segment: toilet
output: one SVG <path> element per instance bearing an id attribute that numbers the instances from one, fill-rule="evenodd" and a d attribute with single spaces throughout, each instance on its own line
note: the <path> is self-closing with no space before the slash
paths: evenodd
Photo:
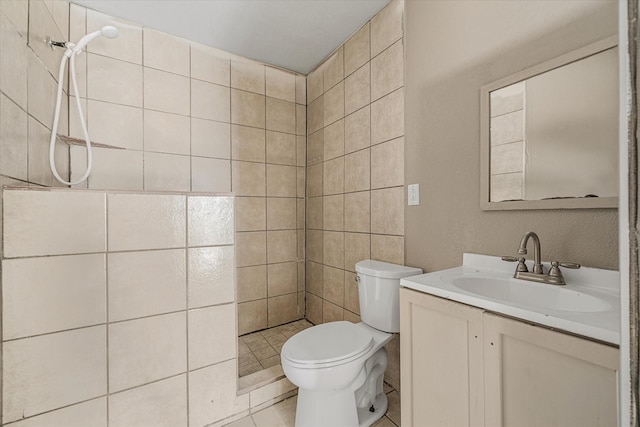
<path id="1" fill-rule="evenodd" d="M 383 390 L 383 379 L 387 364 L 387 354 L 384 346 L 399 330 L 399 290 L 401 278 L 422 274 L 422 269 L 371 260 L 357 262 L 356 269 L 362 322 L 357 324 L 345 321 L 331 322 L 314 326 L 298 333 L 285 342 L 281 351 L 281 361 L 284 372 L 288 379 L 299 388 L 295 423 L 296 427 L 368 427 L 383 416 L 387 409 L 387 398 Z"/>

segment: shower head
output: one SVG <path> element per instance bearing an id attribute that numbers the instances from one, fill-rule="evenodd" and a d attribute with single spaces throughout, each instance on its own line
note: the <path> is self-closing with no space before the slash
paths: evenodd
<path id="1" fill-rule="evenodd" d="M 88 34 L 81 38 L 77 43 L 72 49 L 72 52 L 77 54 L 81 52 L 84 47 L 91 41 L 99 36 L 103 36 L 112 39 L 118 37 L 118 28 L 111 26 L 104 26 L 99 30 Z"/>

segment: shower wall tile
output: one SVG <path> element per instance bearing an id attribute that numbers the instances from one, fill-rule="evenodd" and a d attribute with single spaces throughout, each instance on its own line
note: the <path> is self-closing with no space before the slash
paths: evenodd
<path id="1" fill-rule="evenodd" d="M 186 252 L 184 248 L 177 250 L 168 250 L 137 252 L 113 253 L 108 255 L 109 297 L 109 320 L 113 322 L 183 310 L 186 308 Z"/>
<path id="2" fill-rule="evenodd" d="M 371 106 L 371 143 L 372 145 L 402 136 L 404 135 L 404 94 L 403 87 L 372 103 Z"/>
<path id="3" fill-rule="evenodd" d="M 401 264 L 404 262 L 404 236 L 375 235 L 371 234 L 371 257 L 374 259 L 386 262 Z"/>
<path id="4" fill-rule="evenodd" d="M 86 109 L 86 116 L 94 118 L 88 124 L 88 131 L 92 142 L 96 142 L 126 149 L 143 150 L 143 128 L 146 136 L 149 130 L 147 126 L 143 126 L 143 110 L 139 108 L 98 101 L 88 99 Z M 74 97 L 70 105 L 71 112 L 70 117 L 71 127 L 76 129 L 75 135 L 82 135 Z M 145 111 L 144 124 L 146 124 L 149 111 Z"/>
<path id="5" fill-rule="evenodd" d="M 371 19 L 371 56 L 374 57 L 395 42 L 403 37 L 403 2 L 398 0 L 394 0 L 378 14 Z"/>
<path id="6" fill-rule="evenodd" d="M 232 191 L 238 196 L 266 196 L 266 164 L 236 161 L 232 161 Z"/>
<path id="7" fill-rule="evenodd" d="M 231 162 L 227 160 L 208 158 L 197 157 L 193 156 L 191 159 L 191 190 L 195 192 L 231 192 Z"/>
<path id="8" fill-rule="evenodd" d="M 267 199 L 267 230 L 296 229 L 296 219 L 297 200 L 294 198 L 281 198 L 271 197 Z"/>
<path id="9" fill-rule="evenodd" d="M 110 16 L 91 9 L 86 9 L 86 29 L 87 33 L 100 30 L 103 26 L 108 25 L 117 26 L 119 34 L 116 39 L 108 39 L 104 37 L 99 37 L 87 45 L 87 51 L 93 53 L 141 65 L 143 60 L 143 31 L 140 25 L 114 18 Z M 79 35 L 81 38 L 84 34 Z"/>
<path id="10" fill-rule="evenodd" d="M 238 315 L 238 330 L 239 336 L 254 331 L 264 329 L 268 327 L 267 318 L 267 298 L 253 301 L 238 303 L 237 307 Z"/>
<path id="11" fill-rule="evenodd" d="M 264 163 L 266 158 L 266 135 L 263 129 L 244 126 L 231 125 L 231 141 L 232 159 L 237 160 Z"/>
<path id="12" fill-rule="evenodd" d="M 54 257 L 7 259 L 2 262 L 3 322 L 3 339 L 7 340 L 100 324 L 106 322 L 106 263 L 104 254 L 92 254 Z"/>
<path id="13" fill-rule="evenodd" d="M 398 186 L 402 186 L 404 182 L 404 138 L 397 138 L 397 139 L 375 146 L 371 148 L 371 188 L 380 188 Z"/>
<path id="14" fill-rule="evenodd" d="M 186 155 L 190 155 L 190 137 L 191 121 L 189 117 L 180 115 L 148 110 L 144 110 L 144 150 L 156 152 Z"/>
<path id="15" fill-rule="evenodd" d="M 345 102 L 344 83 L 341 82 L 324 94 L 324 122 L 325 126 L 330 124 L 344 117 L 344 106 Z"/>
<path id="16" fill-rule="evenodd" d="M 15 25 L 4 14 L 0 13 L 0 44 L 3 54 L 12 59 L 11 61 L 0 61 L 0 90 L 4 93 L 23 109 L 26 110 L 27 106 L 27 80 L 23 77 L 27 75 L 28 59 L 28 52 L 25 37 L 20 35 L 19 31 Z M 7 2 L 1 2 L 0 7 L 4 6 Z M 20 14 L 18 7 L 15 13 Z M 16 20 L 21 20 L 17 16 Z"/>
<path id="17" fill-rule="evenodd" d="M 296 197 L 297 188 L 296 187 L 296 167 L 292 166 L 272 165 L 267 163 L 266 167 L 267 193 L 267 197 Z"/>
<path id="18" fill-rule="evenodd" d="M 348 76 L 370 60 L 370 24 L 366 23 L 363 27 L 358 30 L 350 39 L 345 42 L 344 47 L 344 68 L 345 76 Z"/>
<path id="19" fill-rule="evenodd" d="M 347 155 L 344 157 L 345 167 L 345 191 L 348 192 L 368 190 L 370 189 L 372 180 L 377 179 L 372 175 L 371 164 L 371 153 L 370 149 L 365 149 Z"/>
<path id="20" fill-rule="evenodd" d="M 25 190 L 21 191 L 4 192 L 4 210 L 3 214 L 4 236 L 4 258 L 31 256 L 99 252 L 104 251 L 106 243 L 105 228 L 105 198 L 103 194 L 78 192 L 38 192 Z M 48 212 L 43 218 L 42 212 Z"/>
<path id="21" fill-rule="evenodd" d="M 15 28 L 19 35 L 26 39 L 28 28 L 28 2 L 16 0 L 11 0 L 9 1 L 4 1 L 0 3 L 0 10 L 9 20 Z"/>
<path id="22" fill-rule="evenodd" d="M 344 79 L 344 56 L 343 54 L 344 50 L 342 45 L 325 61 L 323 65 L 324 71 L 324 91 L 326 92 Z"/>
<path id="23" fill-rule="evenodd" d="M 307 115 L 308 128 L 306 196 L 306 318 L 315 323 L 339 320 L 360 321 L 357 283 L 353 282 L 355 263 L 368 258 L 403 264 L 404 257 L 404 46 L 402 20 L 403 2 L 394 0 L 362 27 L 308 77 L 309 93 Z"/>
<path id="24" fill-rule="evenodd" d="M 371 108 L 369 105 L 349 115 L 345 119 L 345 153 L 350 153 L 370 146 L 371 140 Z"/>
<path id="25" fill-rule="evenodd" d="M 63 426 L 72 426 L 77 425 L 80 419 L 83 426 L 90 427 L 107 427 L 107 398 L 103 397 L 60 409 L 14 423 L 15 427 Z"/>
<path id="26" fill-rule="evenodd" d="M 109 364 L 109 392 L 115 392 L 179 374 L 187 370 L 186 333 L 186 316 L 184 312 L 175 313 L 133 320 L 109 325 L 109 346 L 108 350 Z"/>
<path id="27" fill-rule="evenodd" d="M 102 234 L 112 238 L 108 245 L 88 250 L 89 254 L 53 256 L 58 249 L 49 245 L 53 238 L 38 241 L 46 232 L 22 236 L 21 243 L 41 247 L 33 258 L 2 258 L 4 331 L 3 354 L 3 423 L 14 422 L 17 426 L 60 425 L 106 426 L 111 425 L 184 425 L 189 417 L 188 405 L 195 405 L 195 419 L 206 419 L 208 424 L 249 410 L 249 395 L 236 397 L 236 360 L 235 249 L 233 245 L 233 222 L 222 211 L 233 213 L 233 197 L 66 190 L 45 191 L 4 189 L 4 224 L 14 230 L 29 230 L 40 220 L 23 215 L 31 210 L 68 213 L 64 209 L 80 210 L 83 216 L 70 218 L 81 235 L 100 217 Z M 260 329 L 267 326 L 267 300 L 263 298 L 248 315 Z M 290 274 L 272 276 L 272 280 L 293 280 L 290 293 L 297 297 L 297 266 L 292 262 Z M 254 285 L 262 275 L 263 291 L 266 298 L 266 251 L 265 258 L 256 268 L 257 274 L 247 276 Z M 137 234 L 145 250 L 138 250 L 122 237 Z M 187 226 L 194 245 L 225 245 L 186 248 Z M 67 235 L 74 235 L 59 218 L 53 218 Z M 33 195 L 30 209 L 24 208 L 24 195 Z M 95 205 L 93 198 L 98 198 L 99 212 L 87 211 L 86 207 Z M 292 305 L 298 319 L 302 315 L 300 301 Z M 173 240 L 172 235 L 180 235 L 178 247 L 171 248 Z M 21 222 L 11 223 L 15 212 L 22 214 Z M 183 232 L 174 232 L 166 223 L 172 223 Z M 222 238 L 215 228 L 227 228 Z M 104 219 L 108 204 L 108 229 Z M 59 205 L 46 202 L 53 196 Z M 186 206 L 191 207 L 187 222 Z"/>
<path id="28" fill-rule="evenodd" d="M 268 327 L 272 327 L 295 320 L 299 318 L 297 294 L 295 293 L 286 295 L 276 296 L 268 299 Z"/>
<path id="29" fill-rule="evenodd" d="M 403 61 L 404 47 L 401 39 L 371 60 L 371 98 L 375 100 L 403 86 L 404 82 L 404 70 Z"/>
<path id="30" fill-rule="evenodd" d="M 187 425 L 187 388 L 186 373 L 174 377 L 129 390 L 114 394 L 109 396 L 109 426 L 182 426 Z"/>
<path id="31" fill-rule="evenodd" d="M 251 61 L 243 61 L 231 60 L 231 86 L 232 88 L 263 95 L 265 94 L 265 66 Z"/>
<path id="32" fill-rule="evenodd" d="M 266 99 L 266 128 L 269 130 L 294 134 L 296 133 L 296 116 L 295 105 L 294 103 L 268 97 Z"/>
<path id="33" fill-rule="evenodd" d="M 197 43 L 191 43 L 191 77 L 197 79 L 225 86 L 230 86 L 230 57 L 229 53 L 207 46 Z"/>
<path id="34" fill-rule="evenodd" d="M 229 303 L 234 301 L 235 260 L 234 247 L 230 246 L 221 246 L 218 247 L 190 248 L 188 264 L 188 308 L 194 308 L 212 305 Z"/>
<path id="35" fill-rule="evenodd" d="M 270 163 L 296 166 L 296 136 L 290 134 L 270 131 L 266 131 L 266 161 Z"/>
<path id="36" fill-rule="evenodd" d="M 145 108 L 149 109 L 184 115 L 189 115 L 191 110 L 190 82 L 189 78 L 166 72 L 144 67 L 144 104 Z"/>
<path id="37" fill-rule="evenodd" d="M 367 63 L 348 77 L 345 80 L 345 114 L 349 114 L 369 104 L 371 100 L 371 75 L 369 63 Z"/>
<path id="38" fill-rule="evenodd" d="M 184 247 L 186 243 L 186 205 L 185 196 L 175 195 L 108 194 L 108 207 L 107 211 L 109 220 L 108 238 L 110 251 L 171 248 Z"/>
<path id="39" fill-rule="evenodd" d="M 55 108 L 57 85 L 55 80 L 32 51 L 28 53 L 28 71 L 27 78 L 29 82 L 27 101 L 27 109 L 30 115 L 36 119 L 41 123 L 49 125 L 52 121 L 52 113 Z"/>
<path id="40" fill-rule="evenodd" d="M 197 369 L 235 358 L 236 352 L 237 336 L 235 326 L 236 309 L 234 303 L 192 310 L 188 311 L 189 370 Z"/>
<path id="41" fill-rule="evenodd" d="M 267 269 L 266 265 L 262 265 L 258 266 L 237 268 L 237 285 L 238 301 L 239 303 L 267 298 Z"/>
<path id="42" fill-rule="evenodd" d="M 47 70 L 57 78 L 59 64 L 65 50 L 60 49 L 51 49 L 44 41 L 48 35 L 55 40 L 65 41 L 68 37 L 68 28 L 65 28 L 64 33 L 60 31 L 51 13 L 43 1 L 39 0 L 31 0 L 29 3 L 29 32 L 28 36 L 29 42 L 29 46 L 42 62 Z"/>
<path id="43" fill-rule="evenodd" d="M 344 155 L 344 120 L 342 119 L 328 126 L 324 130 L 324 154 L 323 156 L 325 160 L 330 160 L 338 157 Z"/>
<path id="44" fill-rule="evenodd" d="M 315 70 L 310 73 L 307 77 L 307 101 L 308 105 L 310 104 L 325 92 L 324 83 L 324 68 L 322 64 Z"/>
<path id="45" fill-rule="evenodd" d="M 191 80 L 191 116 L 200 118 L 219 121 L 228 123 L 230 120 L 230 91 L 228 87 L 196 80 Z"/>
<path id="46" fill-rule="evenodd" d="M 285 230 L 281 231 L 267 231 L 267 259 L 268 263 L 276 263 L 290 261 L 295 261 L 297 257 L 297 234 L 295 230 Z"/>
<path id="47" fill-rule="evenodd" d="M 265 129 L 265 97 L 259 94 L 233 89 L 231 91 L 231 123 L 236 124 Z"/>
<path id="48" fill-rule="evenodd" d="M 304 106 L 306 106 L 307 96 L 307 80 L 305 76 L 297 74 L 295 83 L 296 85 L 296 98 L 295 102 Z"/>
<path id="49" fill-rule="evenodd" d="M 188 199 L 188 242 L 189 246 L 198 246 L 231 245 L 234 243 L 234 201 L 233 197 L 206 197 L 190 196 Z"/>
<path id="50" fill-rule="evenodd" d="M 345 233 L 345 269 L 348 272 L 355 272 L 355 265 L 357 262 L 371 258 L 371 235 L 367 233 Z M 344 307 L 352 311 L 353 311 L 350 307 Z M 354 311 L 355 313 L 359 313 L 359 311 Z"/>
<path id="51" fill-rule="evenodd" d="M 204 426 L 227 417 L 233 414 L 249 410 L 249 394 L 237 395 L 229 390 L 236 390 L 237 373 L 237 363 L 235 359 L 194 371 L 189 373 L 189 426 Z M 215 383 L 218 387 L 210 387 Z"/>
<path id="52" fill-rule="evenodd" d="M 292 73 L 282 70 L 270 67 L 265 67 L 266 87 L 266 96 L 296 103 L 296 75 Z"/>
<path id="53" fill-rule="evenodd" d="M 189 156 L 167 154 L 150 152 L 144 152 L 144 185 L 146 190 L 159 191 L 165 190 L 174 191 L 190 191 L 191 170 L 190 169 L 191 165 Z"/>
<path id="54" fill-rule="evenodd" d="M 195 156 L 216 158 L 227 159 L 231 159 L 231 128 L 229 123 L 219 122 L 195 118 L 191 117 L 191 155 Z"/>
<path id="55" fill-rule="evenodd" d="M 10 99 L 0 93 L 0 170 L 4 176 L 8 176 L 25 181 L 28 179 L 28 145 L 27 141 L 28 123 L 28 116 L 24 111 Z"/>
<path id="56" fill-rule="evenodd" d="M 143 190 L 143 152 L 131 150 L 118 150 L 96 147 L 92 147 L 93 157 L 93 164 L 91 173 L 88 179 L 89 188 L 98 189 L 139 190 Z M 75 181 L 86 172 L 86 148 L 78 146 L 73 146 L 70 151 L 71 153 L 71 179 Z"/>
<path id="57" fill-rule="evenodd" d="M 263 232 L 236 232 L 236 262 L 238 267 L 242 267 L 260 265 L 266 264 L 267 258 L 267 247 L 266 232 L 262 231 Z"/>
<path id="58" fill-rule="evenodd" d="M 404 235 L 404 192 L 402 187 L 394 187 L 392 188 L 371 191 L 371 232 L 377 234 Z"/>
<path id="59" fill-rule="evenodd" d="M 267 216 L 266 205 L 266 199 L 263 197 L 236 197 L 236 231 L 253 231 L 266 230 L 266 220 Z"/>
<path id="60" fill-rule="evenodd" d="M 323 229 L 335 231 L 343 231 L 344 227 L 344 199 L 345 195 L 341 194 L 323 197 L 322 213 L 323 223 Z"/>
<path id="61" fill-rule="evenodd" d="M 93 54 L 87 54 L 87 96 L 92 99 L 137 107 L 143 107 L 143 67 L 138 65 L 104 56 Z M 159 72 L 155 71 L 151 77 L 152 81 L 147 82 L 147 78 L 145 74 L 145 91 L 151 91 L 149 84 L 158 84 L 157 79 L 153 80 Z M 158 95 L 158 99 L 166 99 Z"/>
<path id="62" fill-rule="evenodd" d="M 143 65 L 145 66 L 186 76 L 190 76 L 190 44 L 187 40 L 162 32 L 148 28 L 143 28 Z"/>
<path id="63" fill-rule="evenodd" d="M 269 296 L 276 296 L 294 293 L 297 292 L 297 264 L 294 262 L 285 262 L 287 263 L 271 264 L 268 267 L 268 274 L 267 279 Z"/>
<path id="64" fill-rule="evenodd" d="M 3 343 L 3 389 L 12 391 L 3 395 L 3 424 L 106 394 L 107 390 L 106 365 L 106 331 L 104 326 L 94 327 L 22 339 Z"/>

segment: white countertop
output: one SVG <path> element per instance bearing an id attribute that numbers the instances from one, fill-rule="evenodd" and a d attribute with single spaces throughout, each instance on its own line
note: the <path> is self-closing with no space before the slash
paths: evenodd
<path id="1" fill-rule="evenodd" d="M 444 298 L 526 321 L 616 345 L 620 345 L 620 316 L 619 271 L 583 267 L 577 270 L 561 269 L 567 283 L 562 289 L 571 290 L 595 297 L 606 303 L 607 309 L 589 312 L 560 310 L 523 303 L 515 303 L 489 297 L 466 291 L 453 284 L 453 280 L 459 278 L 471 278 L 513 280 L 524 286 L 548 287 L 552 299 L 555 285 L 541 284 L 512 278 L 517 264 L 502 261 L 499 257 L 464 253 L 463 266 L 401 279 L 402 287 Z M 546 271 L 550 264 L 544 263 Z"/>

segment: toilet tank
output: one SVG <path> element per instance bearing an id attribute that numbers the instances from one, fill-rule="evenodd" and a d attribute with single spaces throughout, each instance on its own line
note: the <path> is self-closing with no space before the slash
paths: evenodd
<path id="1" fill-rule="evenodd" d="M 399 298 L 400 278 L 423 274 L 421 269 L 372 260 L 365 260 L 357 263 L 355 267 L 357 274 L 356 279 L 358 283 L 360 314 L 362 321 L 373 328 L 383 331 L 392 333 L 399 332 L 400 328 L 399 310 L 400 312 Z"/>

